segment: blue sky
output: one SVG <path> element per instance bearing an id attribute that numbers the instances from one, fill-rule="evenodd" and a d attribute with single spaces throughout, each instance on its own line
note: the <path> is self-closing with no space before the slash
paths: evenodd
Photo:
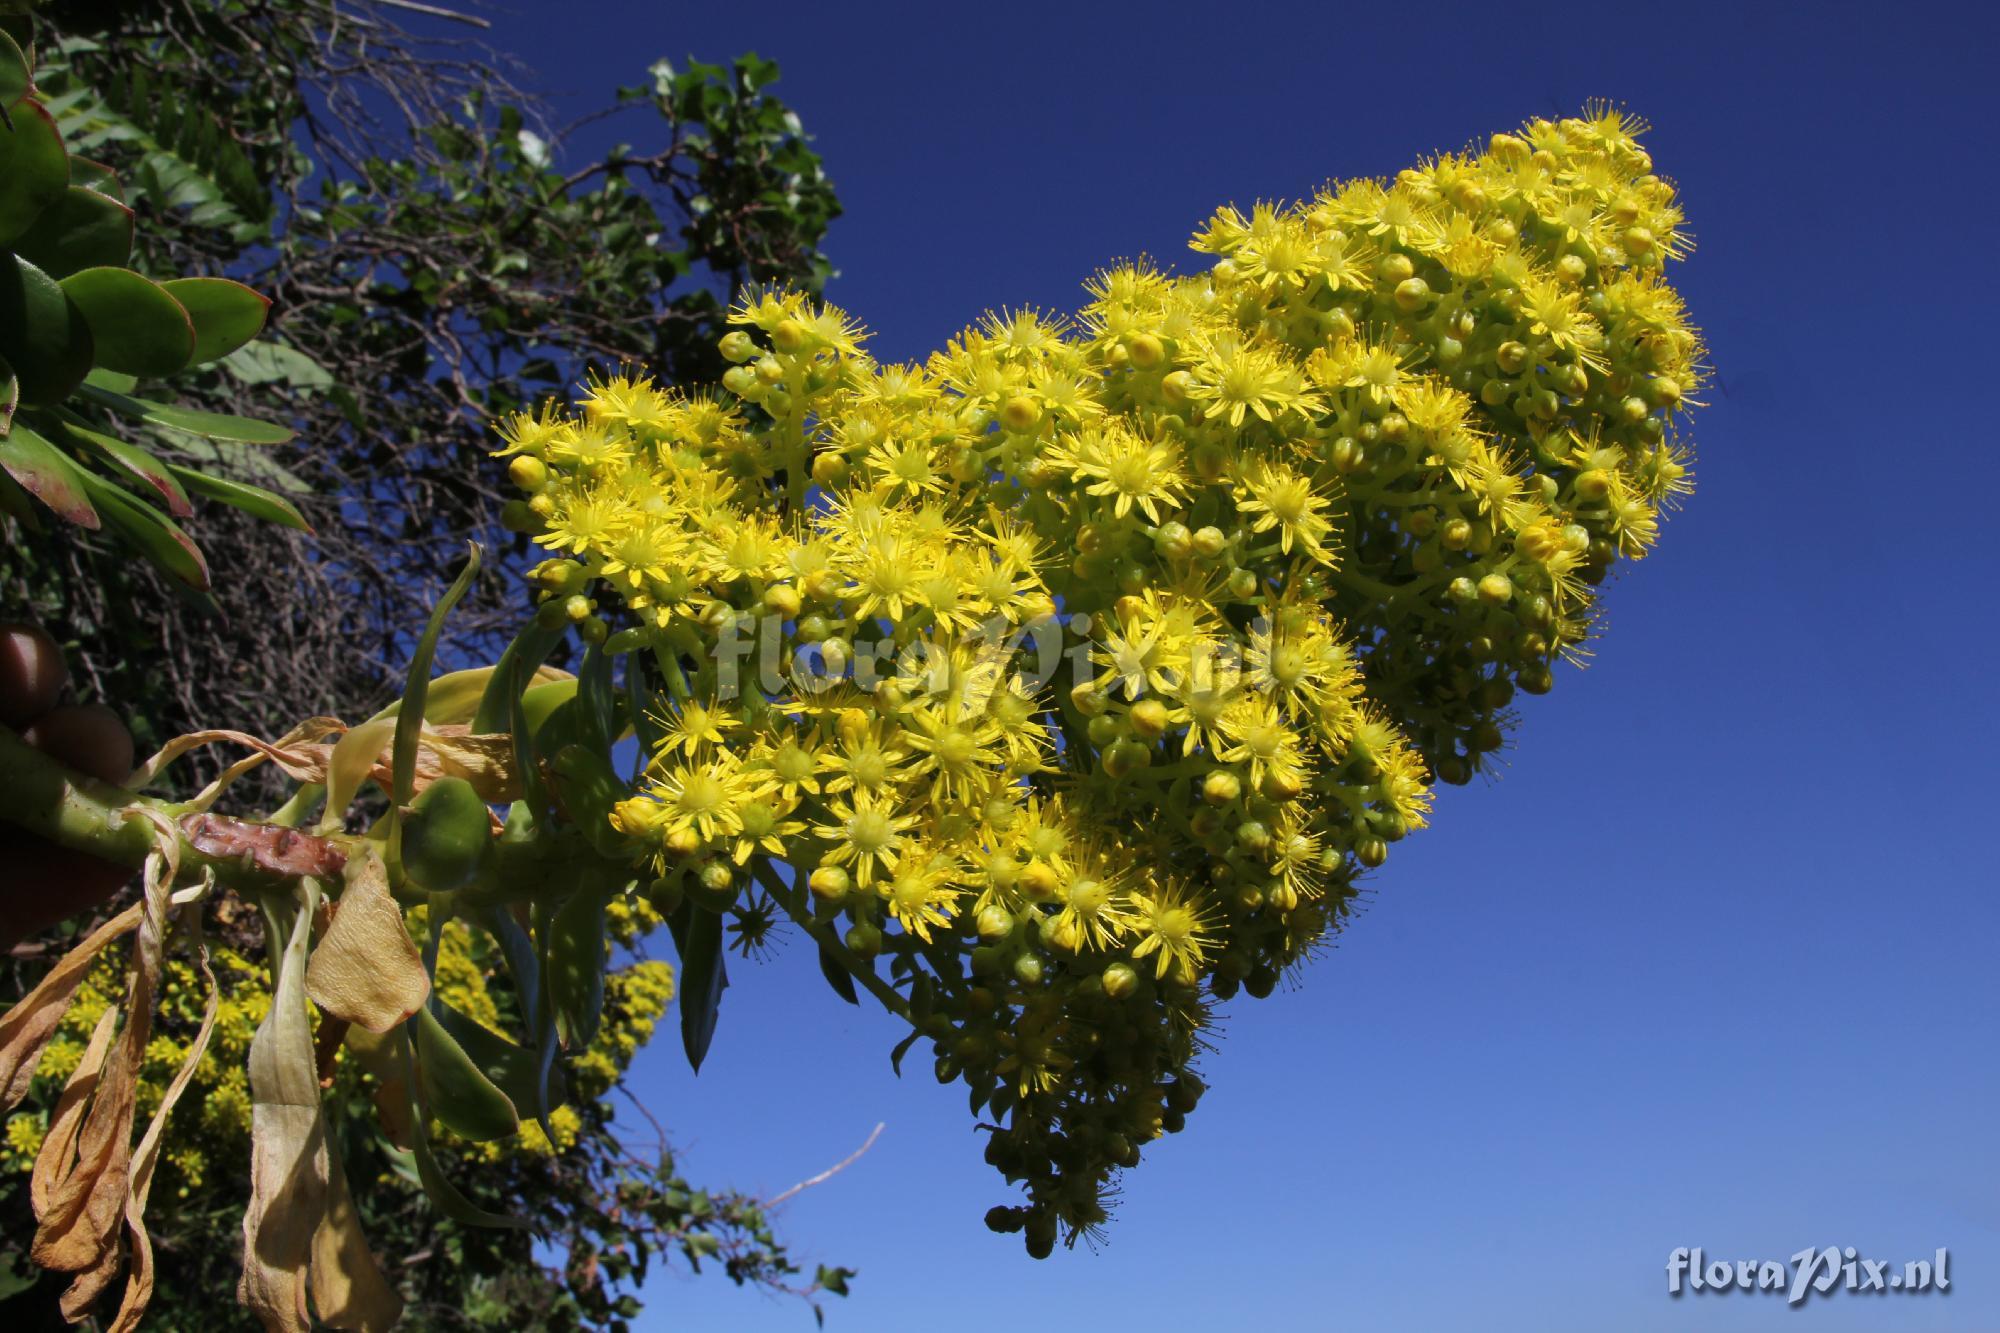
<path id="1" fill-rule="evenodd" d="M 1967 1329 L 2000 1327 L 1999 917 L 1989 806 L 1996 793 L 1990 395 L 1995 288 L 1992 55 L 2000 19 L 1969 6 L 1051 6 L 597 3 L 502 13 L 495 40 L 530 57 L 564 106 L 592 108 L 657 54 L 720 60 L 749 48 L 774 59 L 848 209 L 828 243 L 842 274 L 829 293 L 875 330 L 878 356 L 918 357 L 991 305 L 1070 308 L 1096 266 L 1143 252 L 1185 266 L 1185 238 L 1216 204 L 1306 194 L 1329 177 L 1390 173 L 1418 155 L 1609 96 L 1653 120 L 1650 150 L 1680 186 L 1700 246 L 1678 275 L 1720 379 L 1695 427 L 1701 489 L 1654 556 L 1613 584 L 1596 663 L 1529 707 L 1501 779 L 1444 793 L 1434 828 L 1398 846 L 1361 918 L 1293 991 L 1227 1006 L 1201 1110 L 1128 1176 L 1109 1246 L 1035 1263 L 979 1219 L 1010 1194 L 985 1164 L 959 1089 L 889 1073 L 892 1020 L 834 1002 L 803 946 L 735 973 L 711 1062 L 693 1078 L 670 1039 L 640 1058 L 635 1085 L 676 1136 L 697 1179 L 774 1192 L 842 1158 L 881 1120 L 888 1128 L 864 1160 L 786 1207 L 782 1231 L 800 1256 L 859 1267 L 853 1298 L 829 1306 L 832 1329 L 1127 1327 L 1415 1329 Z M 1727 1258 L 1783 1258 L 1814 1244 L 1900 1261 L 1952 1249 L 1950 1296 L 1817 1298 L 1797 1312 L 1770 1296 L 1666 1297 L 1664 1264 L 1681 1244 Z M 652 1283 L 643 1327 L 802 1331 L 810 1315 L 707 1278 Z"/>

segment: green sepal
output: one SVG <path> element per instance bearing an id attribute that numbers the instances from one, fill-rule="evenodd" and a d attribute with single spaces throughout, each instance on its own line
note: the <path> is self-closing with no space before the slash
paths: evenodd
<path id="1" fill-rule="evenodd" d="M 173 375 L 188 365 L 196 346 L 196 329 L 187 311 L 160 285 L 131 270 L 114 266 L 97 266 L 76 271 L 59 280 L 64 292 L 82 311 L 94 337 L 94 364 L 140 377 Z"/>

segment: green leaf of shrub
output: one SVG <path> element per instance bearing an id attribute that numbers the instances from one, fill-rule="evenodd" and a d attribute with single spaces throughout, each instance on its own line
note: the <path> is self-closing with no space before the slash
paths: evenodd
<path id="1" fill-rule="evenodd" d="M 53 405 L 70 396 L 91 368 L 93 352 L 92 332 L 83 315 L 55 280 L 18 255 L 0 255 L 0 355 L 6 358 L 17 376 L 20 401 L 29 406 Z"/>
<path id="2" fill-rule="evenodd" d="M 188 490 L 229 505 L 260 519 L 312 534 L 314 529 L 298 510 L 288 501 L 272 492 L 250 484 L 210 475 L 175 464 L 167 464 L 169 471 Z"/>
<path id="3" fill-rule="evenodd" d="M 134 237 L 134 214 L 123 204 L 86 187 L 73 184 L 58 201 L 46 209 L 14 243 L 14 250 L 57 280 L 86 268 L 124 265 L 129 261 Z"/>
<path id="4" fill-rule="evenodd" d="M 194 512 L 185 492 L 166 464 L 139 447 L 71 421 L 60 427 L 64 443 L 74 452 L 82 452 L 78 446 L 86 447 L 102 456 L 116 468 L 157 492 L 171 514 L 176 517 L 188 517 Z"/>
<path id="5" fill-rule="evenodd" d="M 161 569 L 197 590 L 206 591 L 210 583 L 205 558 L 196 545 L 166 516 L 108 482 L 79 469 L 87 493 L 108 526 Z"/>
<path id="6" fill-rule="evenodd" d="M 69 184 L 69 162 L 55 123 L 46 109 L 32 98 L 19 97 L 4 105 L 9 124 L 0 125 L 0 192 L 0 246 L 8 243 L 25 231 L 45 209 L 62 197 Z"/>
<path id="7" fill-rule="evenodd" d="M 243 284 L 221 278 L 195 277 L 167 280 L 159 285 L 184 308 L 195 330 L 195 342 L 189 365 L 200 365 L 223 357 L 250 342 L 263 328 L 271 301 Z"/>
<path id="8" fill-rule="evenodd" d="M 86 383 L 82 390 L 83 396 L 117 413 L 209 439 L 251 444 L 280 444 L 290 441 L 296 432 L 275 424 L 140 399 L 93 383 Z M 0 304 L 0 313 L 4 313 L 4 304 Z"/>
<path id="9" fill-rule="evenodd" d="M 196 346 L 196 329 L 187 311 L 160 285 L 131 270 L 106 266 L 83 269 L 60 280 L 63 290 L 82 311 L 93 335 L 95 364 L 136 376 L 151 377 L 172 375 L 187 366 Z"/>
<path id="10" fill-rule="evenodd" d="M 23 422 L 17 422 L 0 443 L 0 466 L 25 489 L 66 520 L 88 529 L 98 529 L 102 522 L 87 493 L 84 472 L 57 448 Z"/>

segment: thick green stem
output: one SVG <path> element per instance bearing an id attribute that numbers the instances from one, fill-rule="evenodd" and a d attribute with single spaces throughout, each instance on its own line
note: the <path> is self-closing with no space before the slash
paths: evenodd
<path id="1" fill-rule="evenodd" d="M 0 726 L 0 817 L 50 842 L 106 860 L 136 868 L 142 865 L 154 842 L 150 823 L 125 819 L 124 809 L 147 805 L 173 818 L 176 809 L 166 803 L 138 796 L 110 784 L 82 775 L 28 745 L 13 730 Z"/>

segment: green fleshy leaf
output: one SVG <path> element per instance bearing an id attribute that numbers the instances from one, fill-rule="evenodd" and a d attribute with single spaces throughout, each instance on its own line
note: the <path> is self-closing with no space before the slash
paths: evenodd
<path id="1" fill-rule="evenodd" d="M 19 384 L 11 366 L 4 357 L 0 355 L 0 437 L 4 437 L 10 430 L 13 416 L 19 404 Z"/>
<path id="2" fill-rule="evenodd" d="M 282 444 L 292 439 L 296 433 L 287 428 L 270 423 L 192 409 L 135 398 L 121 392 L 87 383 L 82 388 L 83 396 L 114 412 L 205 438 L 251 444 Z"/>
<path id="3" fill-rule="evenodd" d="M 167 464 L 168 469 L 186 490 L 229 505 L 260 519 L 311 534 L 315 531 L 304 517 L 291 503 L 275 493 L 256 486 L 226 478 L 217 477 L 175 464 Z"/>
<path id="4" fill-rule="evenodd" d="M 86 472 L 81 472 L 86 492 L 108 526 L 164 571 L 199 591 L 207 591 L 209 576 L 204 555 L 172 520 L 114 485 Z"/>
<path id="5" fill-rule="evenodd" d="M 412 1149 L 419 1180 L 427 1197 L 446 1216 L 467 1225 L 528 1230 L 528 1224 L 520 1219 L 485 1211 L 470 1202 L 446 1177 L 436 1159 L 429 1142 L 429 1112 L 416 1069 L 412 1045 L 406 1031 L 401 1040 L 405 1082 L 412 1114 Z"/>
<path id="6" fill-rule="evenodd" d="M 114 372 L 100 367 L 95 367 L 86 375 L 84 383 L 122 394 L 130 394 L 136 387 L 138 382 L 137 377 Z"/>
<path id="7" fill-rule="evenodd" d="M 609 894 L 600 888 L 587 884 L 575 890 L 558 910 L 547 937 L 543 961 L 545 982 L 559 1040 L 565 1049 L 575 1051 L 588 1046 L 598 1033 L 602 1012 L 606 958 L 606 904 Z"/>
<path id="8" fill-rule="evenodd" d="M 7 184 L 0 192 L 0 245 L 7 245 L 29 228 L 39 215 L 62 197 L 69 185 L 69 161 L 52 115 L 32 97 L 18 97 L 3 104 L 9 124 L 0 126 L 0 180 Z"/>
<path id="9" fill-rule="evenodd" d="M 73 184 L 61 199 L 46 209 L 14 243 L 14 250 L 57 280 L 86 268 L 125 265 L 130 259 L 134 233 L 134 216 L 130 208 L 91 189 Z"/>
<path id="10" fill-rule="evenodd" d="M 0 108 L 8 107 L 26 94 L 32 83 L 32 73 L 26 57 L 12 36 L 0 31 Z"/>
<path id="11" fill-rule="evenodd" d="M 81 452 L 77 445 L 86 446 L 109 461 L 114 467 L 156 491 L 171 515 L 182 518 L 192 515 L 193 509 L 184 490 L 167 465 L 143 449 L 71 420 L 60 427 L 64 443 L 74 452 Z"/>
<path id="12" fill-rule="evenodd" d="M 719 1003 L 727 982 L 722 950 L 723 926 L 721 915 L 689 902 L 683 904 L 669 923 L 681 962 L 677 1000 L 680 1010 L 684 1048 L 692 1068 L 697 1074 L 710 1046 L 719 1015 Z"/>
<path id="13" fill-rule="evenodd" d="M 51 406 L 64 400 L 77 388 L 91 368 L 93 352 L 92 332 L 82 313 L 52 277 L 19 256 L 0 253 L 0 356 L 5 356 L 17 376 L 20 402 L 33 406 Z"/>
<path id="14" fill-rule="evenodd" d="M 515 1104 L 474 1061 L 459 1042 L 426 1005 L 409 1022 L 414 1031 L 418 1069 L 432 1114 L 455 1134 L 475 1142 L 491 1141 L 514 1134 L 519 1126 Z"/>
<path id="15" fill-rule="evenodd" d="M 82 311 L 93 335 L 95 364 L 141 377 L 170 376 L 187 366 L 196 346 L 196 329 L 187 311 L 160 285 L 125 267 L 102 266 L 83 269 L 60 279 L 63 290 Z"/>
<path id="16" fill-rule="evenodd" d="M 0 440 L 0 466 L 23 488 L 67 521 L 87 529 L 99 529 L 102 521 L 91 500 L 83 470 L 23 420 L 17 420 L 8 434 Z"/>
<path id="17" fill-rule="evenodd" d="M 195 342 L 189 365 L 202 365 L 222 357 L 249 343 L 263 330 L 270 300 L 243 284 L 223 278 L 197 277 L 166 280 L 159 285 L 184 308 L 195 330 Z"/>
<path id="18" fill-rule="evenodd" d="M 825 945 L 821 944 L 818 949 L 819 966 L 823 976 L 838 995 L 849 1004 L 858 1006 L 860 1002 L 853 977 Z"/>
<path id="19" fill-rule="evenodd" d="M 515 1110 L 535 1106 L 537 1072 L 534 1052 L 492 1031 L 467 1015 L 434 998 L 429 1011 L 491 1083 L 504 1095 Z"/>
<path id="20" fill-rule="evenodd" d="M 432 611 L 413 654 L 406 676 L 406 686 L 397 713 L 393 753 L 393 802 L 398 808 L 409 803 L 413 795 L 416 759 L 435 648 L 446 617 L 477 576 L 481 564 L 482 548 L 476 543 L 470 544 L 465 565 Z"/>
<path id="21" fill-rule="evenodd" d="M 110 167 L 97 161 L 72 154 L 70 158 L 70 185 L 89 188 L 121 204 L 127 202 L 122 183 Z"/>
<path id="22" fill-rule="evenodd" d="M 0 468 L 0 514 L 6 514 L 30 533 L 41 534 L 44 530 L 36 511 L 35 504 L 4 468 Z"/>

